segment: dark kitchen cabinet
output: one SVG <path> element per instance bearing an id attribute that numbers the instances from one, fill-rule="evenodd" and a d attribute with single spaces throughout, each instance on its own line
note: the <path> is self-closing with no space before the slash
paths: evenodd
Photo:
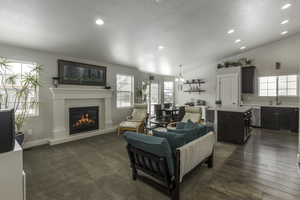
<path id="1" fill-rule="evenodd" d="M 279 130 L 280 130 L 280 126 L 279 121 L 280 123 L 279 114 L 279 109 L 274 107 L 262 107 L 261 110 L 261 124 L 262 128 L 266 129 Z"/>
<path id="2" fill-rule="evenodd" d="M 292 117 L 291 115 L 293 111 L 293 109 L 289 108 L 282 108 L 278 109 L 279 111 L 279 119 L 280 129 L 286 130 L 290 130 L 291 128 L 291 121 Z"/>
<path id="3" fill-rule="evenodd" d="M 218 141 L 225 142 L 240 144 L 244 144 L 247 140 L 250 135 L 250 133 L 251 111 L 243 112 L 234 112 L 222 111 L 218 111 Z"/>
<path id="4" fill-rule="evenodd" d="M 274 107 L 262 107 L 261 110 L 261 120 L 262 128 L 266 129 L 279 130 L 289 130 L 294 132 L 298 132 L 299 126 L 299 110 L 298 108 L 294 108 Z"/>
<path id="5" fill-rule="evenodd" d="M 293 133 L 294 132 L 298 133 L 299 129 L 299 108 L 293 108 L 290 110 L 292 110 L 291 114 L 290 129 Z"/>
<path id="6" fill-rule="evenodd" d="M 253 94 L 254 92 L 255 73 L 255 66 L 251 66 L 247 67 L 242 67 L 242 93 L 249 93 Z"/>

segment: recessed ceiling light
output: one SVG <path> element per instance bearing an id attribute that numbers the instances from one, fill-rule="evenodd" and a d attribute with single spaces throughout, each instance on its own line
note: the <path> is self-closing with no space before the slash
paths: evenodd
<path id="1" fill-rule="evenodd" d="M 163 50 L 165 47 L 161 45 L 159 46 L 158 47 L 159 50 Z"/>
<path id="2" fill-rule="evenodd" d="M 288 3 L 284 5 L 280 8 L 283 10 L 287 9 L 288 8 L 292 6 L 290 5 L 292 4 Z"/>
<path id="3" fill-rule="evenodd" d="M 100 26 L 103 25 L 104 25 L 104 21 L 102 19 L 98 18 L 95 22 L 96 24 Z"/>
<path id="4" fill-rule="evenodd" d="M 241 39 L 237 39 L 236 38 L 235 43 L 237 43 L 241 42 Z"/>
<path id="5" fill-rule="evenodd" d="M 230 31 L 229 29 L 227 33 L 230 34 L 234 33 L 236 31 L 234 29 L 230 29 Z"/>
<path id="6" fill-rule="evenodd" d="M 289 32 L 288 31 L 285 31 L 281 32 L 281 35 L 285 35 Z"/>
<path id="7" fill-rule="evenodd" d="M 290 20 L 285 20 L 283 21 L 279 24 L 283 25 L 288 23 L 289 21 Z"/>
<path id="8" fill-rule="evenodd" d="M 247 49 L 245 48 L 247 47 L 243 46 L 239 48 L 242 50 Z"/>

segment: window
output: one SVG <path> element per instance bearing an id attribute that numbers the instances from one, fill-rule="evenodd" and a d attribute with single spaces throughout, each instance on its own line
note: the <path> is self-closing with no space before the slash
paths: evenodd
<path id="1" fill-rule="evenodd" d="M 133 76 L 125 75 L 119 75 L 119 73 L 116 77 L 117 83 L 117 92 L 116 96 L 117 100 L 117 108 L 127 107 L 131 107 L 133 102 L 133 92 L 134 82 L 134 78 Z"/>
<path id="2" fill-rule="evenodd" d="M 159 85 L 156 83 L 151 83 L 151 104 L 158 104 L 159 102 Z"/>
<path id="3" fill-rule="evenodd" d="M 274 76 L 260 77 L 259 80 L 259 96 L 276 96 L 278 91 L 278 96 L 297 96 L 297 75 L 284 75 L 280 76 Z"/>
<path id="4" fill-rule="evenodd" d="M 277 77 L 275 76 L 270 76 L 266 77 L 260 77 L 259 80 L 259 96 L 276 96 L 277 84 Z"/>
<path id="5" fill-rule="evenodd" d="M 159 84 L 157 83 L 151 83 L 151 114 L 154 114 L 154 105 L 159 103 Z"/>
<path id="6" fill-rule="evenodd" d="M 171 81 L 165 81 L 164 84 L 164 103 L 173 103 L 174 99 L 173 94 L 174 96 L 174 83 Z"/>
<path id="7" fill-rule="evenodd" d="M 297 96 L 297 75 L 288 75 L 286 76 L 279 76 L 278 79 L 278 95 L 281 96 Z"/>
<path id="8" fill-rule="evenodd" d="M 29 116 L 37 116 L 39 113 L 38 99 L 39 101 L 38 92 L 38 88 L 30 88 L 28 91 L 28 97 L 20 100 L 17 107 L 15 103 L 17 91 L 20 91 L 29 72 L 32 76 L 38 76 L 34 69 L 37 65 L 33 63 L 28 63 L 17 61 L 9 61 L 8 65 L 7 67 L 1 66 L 0 69 L 0 78 L 3 84 L 0 84 L 0 92 L 2 103 L 3 108 L 7 102 L 7 108 L 15 108 L 17 109 L 16 113 L 20 112 L 26 109 Z M 7 100 L 4 97 L 7 96 Z M 6 94 L 7 91 L 7 95 Z"/>

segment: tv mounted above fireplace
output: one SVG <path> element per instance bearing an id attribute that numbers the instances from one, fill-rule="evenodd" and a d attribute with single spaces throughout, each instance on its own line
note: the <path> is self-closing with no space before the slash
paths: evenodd
<path id="1" fill-rule="evenodd" d="M 58 65 L 59 83 L 62 84 L 70 84 L 81 85 L 100 86 L 106 86 L 106 67 L 87 64 L 70 61 L 62 60 L 58 60 Z"/>

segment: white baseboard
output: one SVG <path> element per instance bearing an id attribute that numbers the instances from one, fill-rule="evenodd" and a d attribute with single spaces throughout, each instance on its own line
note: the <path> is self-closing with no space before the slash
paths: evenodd
<path id="1" fill-rule="evenodd" d="M 26 149 L 38 146 L 49 144 L 49 139 L 47 138 L 45 139 L 35 140 L 33 141 L 25 142 L 23 146 L 24 149 Z"/>
<path id="2" fill-rule="evenodd" d="M 79 134 L 77 134 L 63 138 L 59 138 L 51 139 L 48 140 L 50 145 L 55 145 L 59 144 L 73 141 L 82 139 L 87 138 L 104 134 L 115 132 L 118 126 L 114 126 L 104 129 L 92 132 L 85 133 Z"/>
<path id="3" fill-rule="evenodd" d="M 108 128 L 94 132 L 90 132 L 86 133 L 78 134 L 64 138 L 62 138 L 52 139 L 48 138 L 37 140 L 26 142 L 24 143 L 23 147 L 24 149 L 28 149 L 34 147 L 48 144 L 51 145 L 55 145 L 67 142 L 69 142 L 82 139 L 91 137 L 108 133 L 115 132 L 118 126 L 110 126 L 112 127 Z"/>

